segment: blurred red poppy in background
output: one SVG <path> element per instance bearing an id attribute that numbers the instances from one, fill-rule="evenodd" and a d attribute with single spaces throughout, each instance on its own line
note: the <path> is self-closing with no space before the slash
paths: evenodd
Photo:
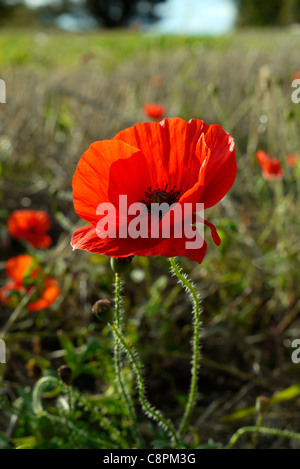
<path id="1" fill-rule="evenodd" d="M 261 167 L 266 161 L 270 159 L 269 155 L 264 151 L 262 150 L 258 150 L 256 154 L 256 158 Z"/>
<path id="2" fill-rule="evenodd" d="M 58 297 L 60 293 L 58 282 L 54 279 L 44 274 L 41 267 L 32 256 L 23 254 L 9 259 L 6 263 L 6 274 L 11 280 L 0 289 L 0 302 L 4 305 L 12 307 L 16 307 L 19 302 L 24 295 L 33 292 L 32 300 L 26 308 L 30 311 L 36 311 L 50 307 Z"/>
<path id="3" fill-rule="evenodd" d="M 299 155 L 297 154 L 288 154 L 287 157 L 287 165 L 292 168 L 296 166 L 297 161 L 299 157 Z"/>
<path id="4" fill-rule="evenodd" d="M 275 179 L 282 179 L 283 177 L 283 172 L 279 159 L 275 158 L 271 158 L 267 153 L 261 150 L 259 150 L 256 154 L 256 158 L 261 167 L 263 176 L 266 180 Z"/>
<path id="5" fill-rule="evenodd" d="M 43 288 L 39 290 L 38 298 L 34 301 L 31 301 L 27 309 L 31 312 L 49 308 L 56 300 L 60 294 L 60 290 L 58 286 L 58 282 L 54 279 L 46 275 L 43 280 L 44 281 Z M 27 291 L 30 293 L 30 289 Z"/>
<path id="6" fill-rule="evenodd" d="M 166 202 L 170 205 L 190 203 L 194 209 L 197 203 L 203 203 L 205 208 L 212 207 L 220 201 L 233 185 L 236 175 L 236 164 L 233 138 L 218 125 L 207 125 L 201 120 L 193 119 L 187 122 L 180 118 L 166 119 L 159 123 L 140 123 L 118 133 L 113 139 L 96 142 L 82 155 L 73 178 L 73 192 L 74 208 L 78 215 L 91 224 L 74 232 L 71 243 L 74 249 L 82 249 L 114 257 L 126 257 L 134 255 L 147 256 L 162 256 L 171 257 L 183 255 L 201 263 L 205 254 L 207 245 L 205 241 L 200 249 L 186 249 L 186 236 L 179 237 L 155 238 L 108 237 L 100 238 L 97 234 L 96 227 L 101 217 L 95 213 L 100 203 L 111 203 L 119 214 L 117 230 L 124 226 L 128 227 L 129 218 L 125 217 L 119 208 L 119 194 L 127 196 L 128 205 L 141 201 L 146 204 Z M 210 222 L 201 220 L 210 227 L 215 244 L 221 243 L 215 228 Z"/>
<path id="7" fill-rule="evenodd" d="M 164 80 L 162 76 L 160 75 L 155 75 L 151 77 L 151 85 L 154 87 L 160 87 L 164 84 Z"/>
<path id="8" fill-rule="evenodd" d="M 300 79 L 300 70 L 298 70 L 294 71 L 291 75 L 290 80 L 293 81 L 297 79 Z"/>
<path id="9" fill-rule="evenodd" d="M 41 272 L 41 267 L 37 263 L 31 255 L 22 254 L 11 258 L 7 261 L 5 265 L 6 269 L 6 275 L 17 283 L 22 285 L 27 277 L 29 283 L 33 281 L 36 277 L 39 272 Z"/>
<path id="10" fill-rule="evenodd" d="M 51 237 L 47 233 L 51 226 L 51 221 L 49 215 L 45 211 L 39 210 L 34 210 L 25 209 L 13 211 L 8 220 L 8 232 L 12 237 L 22 241 L 22 240 L 26 241 L 35 248 L 46 248 L 50 246 L 52 242 Z"/>
<path id="11" fill-rule="evenodd" d="M 0 303 L 11 308 L 15 308 L 18 304 L 23 296 L 26 292 L 25 288 L 21 285 L 17 284 L 17 283 L 12 281 L 7 283 L 3 286 L 0 289 Z"/>
<path id="12" fill-rule="evenodd" d="M 166 112 L 166 110 L 165 106 L 162 105 L 157 103 L 145 103 L 143 107 L 143 110 L 146 116 L 151 118 L 154 119 L 162 119 L 164 116 Z"/>

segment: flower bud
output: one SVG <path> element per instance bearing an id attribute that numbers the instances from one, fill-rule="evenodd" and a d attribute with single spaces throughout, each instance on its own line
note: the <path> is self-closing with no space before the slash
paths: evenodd
<path id="1" fill-rule="evenodd" d="M 72 370 L 69 366 L 65 365 L 61 365 L 57 370 L 58 375 L 61 380 L 67 385 L 69 385 L 71 382 Z"/>
<path id="2" fill-rule="evenodd" d="M 35 360 L 33 359 L 31 359 L 26 363 L 25 368 L 26 366 L 27 375 L 31 378 L 36 381 L 41 378 L 42 374 L 42 372 L 41 368 L 37 365 Z"/>
<path id="3" fill-rule="evenodd" d="M 123 257 L 115 258 L 117 257 L 112 257 L 110 261 L 111 267 L 115 274 L 120 274 L 127 271 L 129 268 L 132 260 L 134 256 L 129 256 L 127 257 Z"/>
<path id="4" fill-rule="evenodd" d="M 98 300 L 93 306 L 92 309 L 92 313 L 96 315 L 103 313 L 110 309 L 110 308 L 112 305 L 111 301 L 107 299 L 100 299 L 102 300 Z"/>
<path id="5" fill-rule="evenodd" d="M 264 396 L 258 396 L 256 399 L 256 405 L 255 403 L 256 410 L 260 413 L 262 413 L 268 410 L 270 403 L 270 399 Z"/>

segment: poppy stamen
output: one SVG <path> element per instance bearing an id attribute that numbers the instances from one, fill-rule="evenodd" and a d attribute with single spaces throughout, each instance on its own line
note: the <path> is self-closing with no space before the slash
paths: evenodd
<path id="1" fill-rule="evenodd" d="M 167 191 L 168 184 L 165 185 L 164 189 L 160 189 L 160 188 L 156 182 L 153 191 L 151 185 L 145 193 L 145 199 L 140 200 L 140 202 L 145 204 L 149 212 L 151 208 L 151 204 L 156 203 L 160 204 L 162 203 L 166 203 L 170 206 L 178 201 L 180 197 L 182 190 L 175 190 L 176 186 L 173 187 L 171 191 Z"/>

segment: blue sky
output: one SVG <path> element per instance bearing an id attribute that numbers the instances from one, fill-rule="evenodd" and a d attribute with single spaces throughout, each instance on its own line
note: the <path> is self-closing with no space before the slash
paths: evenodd
<path id="1" fill-rule="evenodd" d="M 167 0 L 166 3 L 159 5 L 159 11 L 164 17 L 154 28 L 160 32 L 179 34 L 206 34 L 215 35 L 224 33 L 230 30 L 234 24 L 236 16 L 236 8 L 231 0 Z"/>

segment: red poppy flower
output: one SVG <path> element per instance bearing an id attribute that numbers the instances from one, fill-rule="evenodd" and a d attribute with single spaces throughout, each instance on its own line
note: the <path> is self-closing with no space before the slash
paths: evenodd
<path id="1" fill-rule="evenodd" d="M 261 167 L 262 167 L 263 164 L 270 159 L 270 157 L 265 151 L 261 150 L 258 150 L 256 154 L 256 158 Z"/>
<path id="2" fill-rule="evenodd" d="M 154 87 L 161 87 L 163 85 L 164 81 L 163 77 L 159 75 L 155 75 L 151 77 L 151 85 Z"/>
<path id="3" fill-rule="evenodd" d="M 145 115 L 153 119 L 162 119 L 164 116 L 166 112 L 166 110 L 165 106 L 162 105 L 157 103 L 152 103 L 148 102 L 150 103 L 145 103 L 143 107 L 143 112 L 144 110 Z"/>
<path id="4" fill-rule="evenodd" d="M 37 248 L 46 248 L 50 246 L 52 242 L 51 237 L 47 233 L 51 226 L 50 216 L 45 212 L 41 210 L 29 210 L 25 209 L 23 210 L 15 210 L 10 216 L 8 220 L 8 233 L 14 238 L 27 241 L 28 243 Z"/>
<path id="5" fill-rule="evenodd" d="M 11 308 L 15 308 L 18 304 L 20 300 L 22 297 L 26 292 L 25 288 L 17 283 L 12 281 L 13 282 L 9 282 L 2 287 L 0 289 L 0 303 Z"/>
<path id="6" fill-rule="evenodd" d="M 294 168 L 296 165 L 297 161 L 299 157 L 299 155 L 295 154 L 288 154 L 287 157 L 287 165 L 292 168 Z"/>
<path id="7" fill-rule="evenodd" d="M 41 272 L 41 267 L 37 265 L 37 264 L 33 257 L 25 254 L 23 254 L 10 258 L 6 263 L 6 275 L 10 278 L 12 278 L 15 282 L 19 284 L 23 284 L 24 280 L 28 278 L 29 282 L 33 282 L 39 272 Z"/>
<path id="8" fill-rule="evenodd" d="M 297 79 L 300 79 L 300 70 L 295 70 L 297 71 L 294 71 L 291 75 L 290 79 L 292 82 Z"/>
<path id="9" fill-rule="evenodd" d="M 47 276 L 43 280 L 43 288 L 39 288 L 37 298 L 35 301 L 31 301 L 27 309 L 31 312 L 49 308 L 56 300 L 60 294 L 60 290 L 58 286 L 58 282 L 52 278 Z M 30 293 L 30 288 L 29 291 Z"/>
<path id="10" fill-rule="evenodd" d="M 74 249 L 82 249 L 114 257 L 126 257 L 134 255 L 147 256 L 162 256 L 171 257 L 184 255 L 201 263 L 208 245 L 204 242 L 200 249 L 186 249 L 187 236 L 175 237 L 173 230 L 168 238 L 162 237 L 138 237 L 134 239 L 129 236 L 114 236 L 99 237 L 97 233 L 97 225 L 102 215 L 96 214 L 99 203 L 108 203 L 115 207 L 118 217 L 116 229 L 119 233 L 128 226 L 130 219 L 119 204 L 119 195 L 126 195 L 128 205 L 138 202 L 146 203 L 161 202 L 182 206 L 186 203 L 190 203 L 194 209 L 197 203 L 203 203 L 205 208 L 211 207 L 219 202 L 231 188 L 236 176 L 236 164 L 233 138 L 218 125 L 206 125 L 203 121 L 194 119 L 187 122 L 179 118 L 165 119 L 159 123 L 140 123 L 118 133 L 113 139 L 96 142 L 82 155 L 73 178 L 73 193 L 75 212 L 91 224 L 74 232 L 71 243 Z M 210 227 L 215 244 L 221 243 L 215 228 L 211 223 L 204 221 Z"/>
<path id="11" fill-rule="evenodd" d="M 28 255 L 20 255 L 9 259 L 6 263 L 6 275 L 13 280 L 3 286 L 0 290 L 0 302 L 5 305 L 12 307 L 16 307 L 21 297 L 26 293 L 30 293 L 34 287 L 35 293 L 32 300 L 27 307 L 29 311 L 36 311 L 50 307 L 54 301 L 58 298 L 60 291 L 56 280 L 44 275 L 41 266 L 38 265 L 34 258 Z"/>
<path id="12" fill-rule="evenodd" d="M 283 172 L 279 159 L 275 158 L 271 158 L 267 153 L 261 150 L 259 150 L 256 154 L 256 156 L 257 160 L 261 167 L 263 177 L 268 180 L 271 179 L 282 179 L 283 177 Z"/>

